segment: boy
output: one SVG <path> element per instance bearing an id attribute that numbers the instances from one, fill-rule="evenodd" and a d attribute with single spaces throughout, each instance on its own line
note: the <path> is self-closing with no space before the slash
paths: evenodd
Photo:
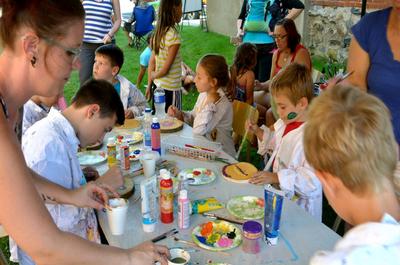
<path id="1" fill-rule="evenodd" d="M 127 79 L 118 73 L 119 73 L 124 61 L 123 51 L 119 47 L 114 44 L 107 44 L 99 47 L 95 52 L 95 60 L 93 68 L 93 79 L 103 79 L 109 81 L 114 87 L 119 94 L 125 110 L 125 118 L 131 119 L 137 116 L 141 116 L 145 109 L 146 105 L 146 100 L 143 94 Z"/>
<path id="2" fill-rule="evenodd" d="M 37 122 L 28 129 L 23 137 L 22 148 L 28 166 L 42 176 L 68 189 L 75 189 L 86 183 L 78 159 L 77 153 L 79 146 L 84 147 L 92 144 L 99 140 L 103 140 L 105 133 L 111 131 L 114 125 L 124 123 L 124 110 L 118 95 L 112 85 L 103 80 L 89 80 L 78 91 L 70 106 L 62 112 L 51 109 L 47 117 Z M 73 205 L 55 204 L 46 204 L 47 207 L 55 222 L 59 228 L 95 242 L 100 242 L 94 210 L 89 208 L 79 208 Z M 18 256 L 22 265 L 35 263 L 19 248 Z M 112 168 L 108 174 L 114 174 L 116 187 L 123 185 L 122 176 L 117 174 L 116 168 Z"/>
<path id="3" fill-rule="evenodd" d="M 277 110 L 279 117 L 278 121 L 274 124 L 272 130 L 263 125 L 260 129 L 256 124 L 248 123 L 248 128 L 250 132 L 254 132 L 258 138 L 259 154 L 264 155 L 268 154 L 268 161 L 264 170 L 257 173 L 250 178 L 249 182 L 257 185 L 266 184 L 279 184 L 280 188 L 286 193 L 288 197 L 296 200 L 297 204 L 319 220 L 322 220 L 322 190 L 321 185 L 315 175 L 314 171 L 305 159 L 302 140 L 304 132 L 304 127 L 306 119 L 306 113 L 308 105 L 313 97 L 313 86 L 310 74 L 306 67 L 297 63 L 293 63 L 282 70 L 274 77 L 271 83 L 271 93 L 277 105 Z"/>
<path id="4" fill-rule="evenodd" d="M 398 155 L 397 150 L 398 146 L 395 140 L 388 110 L 381 100 L 356 88 L 336 86 L 332 89 L 323 93 L 311 104 L 308 116 L 308 120 L 304 133 L 304 147 L 307 160 L 315 168 L 317 177 L 321 181 L 324 192 L 330 204 L 341 218 L 355 227 L 346 233 L 343 239 L 339 241 L 332 252 L 318 252 L 311 260 L 311 265 L 322 264 L 326 265 L 333 264 L 362 265 L 375 264 L 395 265 L 400 262 L 400 205 L 396 194 L 394 181 Z"/>

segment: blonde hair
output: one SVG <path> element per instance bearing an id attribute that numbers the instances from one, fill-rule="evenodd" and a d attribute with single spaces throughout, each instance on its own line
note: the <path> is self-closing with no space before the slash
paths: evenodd
<path id="1" fill-rule="evenodd" d="M 270 89 L 272 96 L 279 94 L 285 94 L 295 106 L 301 98 L 305 97 L 308 100 L 309 104 L 314 96 L 313 91 L 313 85 L 310 73 L 306 66 L 296 63 L 292 63 L 280 71 L 272 80 L 270 85 Z"/>
<path id="2" fill-rule="evenodd" d="M 308 117 L 304 134 L 304 147 L 306 159 L 316 170 L 329 173 L 339 178 L 349 190 L 357 194 L 362 194 L 381 191 L 383 186 L 383 178 L 387 178 L 392 184 L 397 161 L 397 150 L 398 146 L 395 140 L 388 109 L 381 100 L 356 88 L 336 86 L 315 99 L 309 108 Z"/>

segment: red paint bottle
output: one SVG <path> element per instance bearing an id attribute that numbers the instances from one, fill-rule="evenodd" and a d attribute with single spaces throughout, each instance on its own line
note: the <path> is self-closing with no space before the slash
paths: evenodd
<path id="1" fill-rule="evenodd" d="M 161 169 L 160 172 L 161 181 L 160 182 L 160 214 L 161 222 L 166 224 L 171 223 L 172 223 L 174 219 L 173 216 L 173 201 L 174 197 L 173 190 L 173 182 L 170 175 L 170 172 L 165 169 Z"/>

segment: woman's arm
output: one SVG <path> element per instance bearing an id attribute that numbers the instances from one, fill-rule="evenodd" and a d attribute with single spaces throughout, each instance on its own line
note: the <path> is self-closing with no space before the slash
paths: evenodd
<path id="1" fill-rule="evenodd" d="M 171 45 L 168 49 L 167 57 L 162 68 L 159 71 L 155 72 L 152 73 L 152 78 L 153 80 L 159 78 L 160 78 L 168 74 L 169 71 L 171 66 L 172 65 L 179 50 L 180 46 L 180 44 L 173 44 L 175 45 Z"/>
<path id="2" fill-rule="evenodd" d="M 113 6 L 114 20 L 113 26 L 109 32 L 109 33 L 111 36 L 112 37 L 116 34 L 119 29 L 121 25 L 121 15 L 120 4 L 119 0 L 113 0 L 112 3 Z"/>
<path id="3" fill-rule="evenodd" d="M 347 71 L 350 72 L 354 71 L 354 73 L 348 77 L 348 82 L 364 91 L 367 91 L 367 75 L 370 65 L 370 59 L 368 53 L 363 50 L 356 39 L 353 36 L 350 43 L 349 51 L 347 67 Z"/>
<path id="4" fill-rule="evenodd" d="M 311 58 L 309 53 L 307 49 L 305 48 L 303 49 L 299 49 L 297 53 L 295 59 L 294 57 L 294 62 L 301 64 L 307 67 L 308 70 L 311 71 Z"/>

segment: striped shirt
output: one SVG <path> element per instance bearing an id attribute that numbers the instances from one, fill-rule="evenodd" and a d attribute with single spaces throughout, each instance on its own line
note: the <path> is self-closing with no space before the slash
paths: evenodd
<path id="1" fill-rule="evenodd" d="M 84 0 L 82 3 L 85 11 L 85 15 L 84 36 L 83 41 L 90 43 L 102 43 L 105 35 L 109 32 L 113 25 L 112 20 L 113 7 L 112 0 L 104 0 L 100 1 L 92 0 Z"/>
<path id="2" fill-rule="evenodd" d="M 182 58 L 179 49 L 175 58 L 167 74 L 160 78 L 155 79 L 154 82 L 157 86 L 170 91 L 176 90 L 180 90 L 181 86 L 181 68 Z M 179 34 L 176 29 L 170 28 L 167 32 L 164 38 L 162 39 L 159 51 L 159 54 L 155 56 L 156 62 L 156 71 L 159 71 L 163 66 L 167 58 L 168 54 L 168 50 L 172 45 L 181 44 L 181 39 Z"/>

